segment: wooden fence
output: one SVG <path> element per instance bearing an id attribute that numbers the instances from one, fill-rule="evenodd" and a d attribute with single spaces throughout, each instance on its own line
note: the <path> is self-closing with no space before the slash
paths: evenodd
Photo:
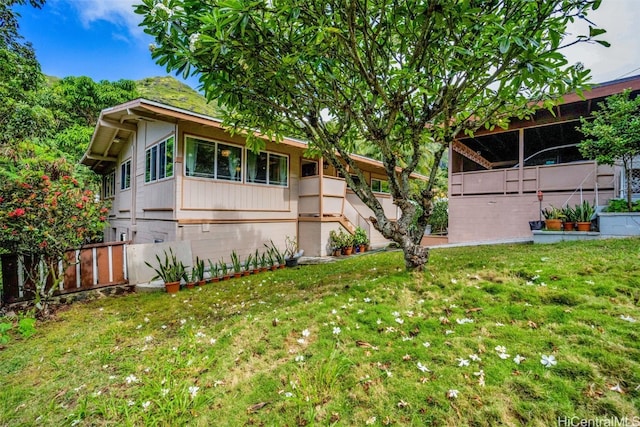
<path id="1" fill-rule="evenodd" d="M 65 271 L 63 283 L 55 290 L 54 295 L 58 295 L 110 286 L 119 285 L 128 283 L 126 261 L 126 242 L 110 242 L 107 243 L 88 245 L 78 250 L 67 252 L 68 266 Z M 26 273 L 27 269 L 33 265 L 34 260 L 16 255 L 2 255 L 2 281 L 3 287 L 2 302 L 11 303 L 33 299 L 35 286 Z M 48 277 L 48 286 L 52 286 L 52 278 Z M 59 267 L 61 271 L 64 265 L 60 261 Z M 44 269 L 40 273 L 44 275 Z"/>

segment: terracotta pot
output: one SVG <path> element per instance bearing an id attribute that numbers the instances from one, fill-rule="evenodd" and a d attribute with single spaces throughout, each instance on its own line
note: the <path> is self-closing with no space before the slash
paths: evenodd
<path id="1" fill-rule="evenodd" d="M 248 270 L 244 270 L 246 271 L 243 271 L 243 276 L 248 276 L 252 273 Z"/>
<path id="2" fill-rule="evenodd" d="M 277 268 L 277 266 L 275 265 L 273 265 L 270 267 L 271 271 L 275 271 Z"/>
<path id="3" fill-rule="evenodd" d="M 199 286 L 203 286 L 207 283 L 206 282 L 205 280 L 201 280 L 197 282 L 197 285 Z"/>
<path id="4" fill-rule="evenodd" d="M 173 294 L 178 293 L 178 292 L 180 288 L 180 282 L 178 281 L 174 282 L 165 283 L 165 289 L 167 293 Z"/>
<path id="5" fill-rule="evenodd" d="M 268 270 L 268 268 L 266 267 L 261 267 L 260 270 L 262 272 L 264 272 Z"/>
<path id="6" fill-rule="evenodd" d="M 279 264 L 279 269 L 284 269 L 285 268 L 285 264 Z"/>
<path id="7" fill-rule="evenodd" d="M 341 255 L 342 253 L 341 254 L 341 249 L 336 249 L 333 254 L 335 257 L 336 255 L 336 257 Z"/>
<path id="8" fill-rule="evenodd" d="M 562 229 L 562 220 L 560 219 L 549 219 L 545 220 L 546 229 L 548 230 L 559 231 Z"/>
<path id="9" fill-rule="evenodd" d="M 359 247 L 360 253 L 364 253 L 366 250 L 366 245 L 360 245 Z"/>
<path id="10" fill-rule="evenodd" d="M 220 278 L 219 277 L 216 277 L 212 278 L 212 280 L 215 284 L 215 282 L 219 282 Z"/>
<path id="11" fill-rule="evenodd" d="M 235 273 L 233 274 L 234 278 L 239 278 L 243 275 L 242 274 L 241 272 L 237 272 L 239 273 Z"/>
<path id="12" fill-rule="evenodd" d="M 189 289 L 193 289 L 195 287 L 196 283 L 194 282 L 187 282 L 186 286 L 188 290 Z"/>
<path id="13" fill-rule="evenodd" d="M 574 231 L 574 222 L 564 222 L 564 230 L 567 231 Z"/>
<path id="14" fill-rule="evenodd" d="M 577 230 L 580 231 L 590 231 L 591 227 L 591 222 L 577 222 Z"/>

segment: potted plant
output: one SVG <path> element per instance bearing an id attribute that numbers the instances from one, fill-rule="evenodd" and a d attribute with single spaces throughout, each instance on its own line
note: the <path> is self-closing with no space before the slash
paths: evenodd
<path id="1" fill-rule="evenodd" d="M 267 271 L 270 265 L 270 260 L 268 254 L 265 252 L 263 252 L 260 257 L 260 271 L 262 272 Z"/>
<path id="2" fill-rule="evenodd" d="M 353 236 L 342 231 L 340 233 L 342 234 L 341 239 L 343 246 L 343 254 L 346 255 L 351 255 L 353 251 Z"/>
<path id="3" fill-rule="evenodd" d="M 218 282 L 220 278 L 219 279 L 220 270 L 218 264 L 210 260 L 208 261 L 209 265 L 209 268 L 210 278 L 212 282 Z"/>
<path id="4" fill-rule="evenodd" d="M 340 237 L 340 234 L 335 230 L 331 230 L 329 234 L 329 247 L 331 251 L 332 251 L 334 256 L 341 256 L 342 244 Z"/>
<path id="5" fill-rule="evenodd" d="M 221 260 L 219 262 L 221 273 L 222 280 L 226 280 L 230 278 L 229 270 L 227 265 L 226 262 L 225 263 L 222 257 Z"/>
<path id="6" fill-rule="evenodd" d="M 195 275 L 196 283 L 198 286 L 202 286 L 205 284 L 205 280 L 204 276 L 205 270 L 204 260 L 200 259 L 197 255 L 196 260 L 192 270 L 192 274 L 195 270 L 196 276 Z"/>
<path id="7" fill-rule="evenodd" d="M 260 271 L 260 255 L 258 249 L 256 249 L 255 253 L 252 258 L 252 261 L 253 273 L 256 274 Z"/>
<path id="8" fill-rule="evenodd" d="M 165 249 L 163 261 L 156 253 L 157 266 L 156 267 L 145 261 L 146 265 L 154 270 L 156 274 L 152 279 L 153 280 L 161 279 L 165 284 L 166 293 L 177 293 L 180 288 L 180 282 L 182 279 L 186 279 L 186 272 L 184 264 L 178 260 L 170 247 L 168 255 Z"/>
<path id="9" fill-rule="evenodd" d="M 298 260 L 302 255 L 304 251 L 299 249 L 297 239 L 286 235 L 285 240 L 285 262 L 287 267 L 294 267 L 298 265 Z"/>
<path id="10" fill-rule="evenodd" d="M 551 206 L 544 209 L 542 213 L 545 219 L 546 230 L 558 231 L 562 229 L 562 222 L 565 216 L 562 209 Z"/>
<path id="11" fill-rule="evenodd" d="M 591 227 L 591 222 L 592 218 L 595 213 L 595 207 L 585 200 L 580 204 L 575 206 L 575 211 L 577 226 L 578 231 L 590 231 Z"/>
<path id="12" fill-rule="evenodd" d="M 365 252 L 367 246 L 369 242 L 368 237 L 366 232 L 363 228 L 358 226 L 355 231 L 353 238 L 354 244 L 355 245 L 359 247 L 359 252 L 361 253 Z"/>
<path id="13" fill-rule="evenodd" d="M 250 253 L 244 261 L 243 266 L 243 275 L 245 276 L 249 276 L 251 273 L 251 266 L 253 257 Z"/>
<path id="14" fill-rule="evenodd" d="M 565 231 L 573 231 L 574 229 L 575 224 L 576 220 L 576 210 L 568 205 L 563 208 L 563 214 L 565 215 L 564 228 Z"/>
<path id="15" fill-rule="evenodd" d="M 234 249 L 230 256 L 231 258 L 232 266 L 234 274 L 234 277 L 237 278 L 241 277 L 242 273 L 242 266 L 239 258 L 237 253 Z"/>
<path id="16" fill-rule="evenodd" d="M 279 250 L 271 239 L 270 245 L 265 244 L 265 246 L 270 253 L 273 261 L 272 265 L 278 268 L 285 268 L 285 253 Z M 277 262 L 277 266 L 275 265 Z M 274 268 L 272 267 L 272 269 L 276 269 Z"/>

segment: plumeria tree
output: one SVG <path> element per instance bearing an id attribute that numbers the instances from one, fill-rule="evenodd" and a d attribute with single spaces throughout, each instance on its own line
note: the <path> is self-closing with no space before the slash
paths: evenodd
<path id="1" fill-rule="evenodd" d="M 144 15 L 144 30 L 157 39 L 151 55 L 169 70 L 187 75 L 196 74 L 207 97 L 224 107 L 227 125 L 248 131 L 249 143 L 256 150 L 263 144 L 251 131 L 257 129 L 276 140 L 285 134 L 306 136 L 314 153 L 323 155 L 342 175 L 358 197 L 373 211 L 372 224 L 384 237 L 398 243 L 404 250 L 407 269 L 421 269 L 428 260 L 428 250 L 419 244 L 431 210 L 432 187 L 441 156 L 457 135 L 485 126 L 504 125 L 508 117 L 525 115 L 538 106 L 549 106 L 564 93 L 582 88 L 590 72 L 567 63 L 561 48 L 569 44 L 592 41 L 605 31 L 591 27 L 589 34 L 568 39 L 567 25 L 598 7 L 600 0 L 491 1 L 409 0 L 145 0 L 135 11 Z M 391 197 L 402 213 L 397 220 L 388 218 L 355 161 L 349 157 L 359 140 L 376 149 L 386 170 Z M 425 155 L 427 146 L 437 146 L 427 187 L 418 193 L 410 192 L 410 178 Z"/>
<path id="2" fill-rule="evenodd" d="M 593 120 L 589 118 L 581 118 L 580 130 L 588 138 L 579 145 L 581 152 L 584 156 L 595 160 L 602 164 L 613 165 L 617 162 L 621 162 L 624 170 L 627 190 L 626 195 L 628 210 L 631 211 L 633 202 L 632 179 L 632 163 L 635 156 L 640 156 L 640 96 L 632 100 L 630 89 L 623 92 L 609 97 L 603 102 L 599 103 L 599 109 L 593 112 Z"/>
<path id="3" fill-rule="evenodd" d="M 33 262 L 25 262 L 28 277 L 35 286 L 36 305 L 40 309 L 46 309 L 47 300 L 62 282 L 65 269 L 69 264 L 77 261 L 64 256 L 68 250 L 78 248 L 82 245 L 99 239 L 106 224 L 108 207 L 92 190 L 88 189 L 76 178 L 67 174 L 72 168 L 62 160 L 46 174 L 43 169 L 28 167 L 12 168 L 6 158 L 2 162 L 3 167 L 0 174 L 3 184 L 0 190 L 0 246 L 10 252 Z"/>

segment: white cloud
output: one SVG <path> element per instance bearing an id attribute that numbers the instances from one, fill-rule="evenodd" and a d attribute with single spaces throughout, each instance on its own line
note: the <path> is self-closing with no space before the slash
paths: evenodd
<path id="1" fill-rule="evenodd" d="M 78 13 L 81 21 L 86 28 L 90 27 L 92 23 L 102 20 L 112 23 L 119 28 L 124 28 L 131 36 L 140 37 L 144 34 L 142 28 L 138 26 L 142 20 L 142 15 L 139 15 L 134 12 L 134 5 L 141 4 L 141 0 L 84 0 L 80 1 L 74 0 L 57 0 L 66 2 L 74 8 Z M 114 37 L 120 39 L 127 39 L 120 33 L 114 33 Z"/>
<path id="2" fill-rule="evenodd" d="M 588 18 L 600 28 L 607 30 L 605 34 L 598 37 L 611 43 L 611 47 L 607 48 L 597 44 L 582 44 L 570 47 L 565 53 L 570 63 L 582 62 L 588 68 L 592 70 L 593 82 L 598 83 L 613 80 L 628 75 L 635 75 L 640 74 L 640 38 L 636 36 L 638 22 L 640 22 L 640 8 L 637 0 L 603 1 L 599 9 L 589 14 Z M 575 22 L 569 30 L 575 35 L 588 34 L 588 22 Z"/>

